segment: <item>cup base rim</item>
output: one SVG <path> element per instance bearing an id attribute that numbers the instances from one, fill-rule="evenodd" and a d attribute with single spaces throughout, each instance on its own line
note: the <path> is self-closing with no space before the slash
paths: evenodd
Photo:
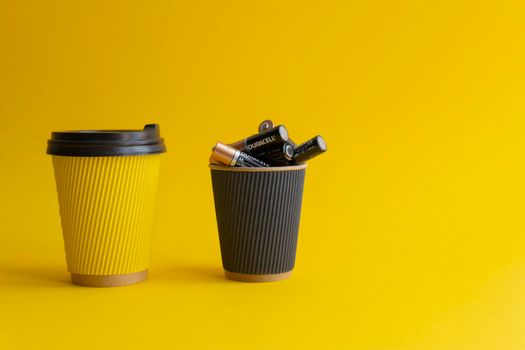
<path id="1" fill-rule="evenodd" d="M 142 271 L 126 274 L 104 275 L 95 275 L 81 274 L 71 273 L 71 279 L 73 284 L 82 286 L 91 287 L 114 287 L 130 285 L 142 282 L 146 280 L 148 275 L 148 269 Z"/>
<path id="2" fill-rule="evenodd" d="M 225 278 L 236 281 L 245 282 L 261 283 L 264 282 L 275 282 L 285 280 L 290 278 L 292 274 L 292 270 L 283 273 L 273 274 L 249 274 L 232 272 L 224 269 L 225 273 Z"/>

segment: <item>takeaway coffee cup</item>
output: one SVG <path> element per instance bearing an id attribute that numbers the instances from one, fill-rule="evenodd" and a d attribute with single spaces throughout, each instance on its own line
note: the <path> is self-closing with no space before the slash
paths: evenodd
<path id="1" fill-rule="evenodd" d="M 73 283 L 86 286 L 106 287 L 127 285 L 144 281 L 147 277 L 150 259 L 154 206 L 157 188 L 161 153 L 166 151 L 164 141 L 160 136 L 158 124 L 145 125 L 144 130 L 92 130 L 53 132 L 48 143 L 47 153 L 52 155 L 58 197 L 68 271 L 71 273 Z"/>
<path id="2" fill-rule="evenodd" d="M 296 251 L 306 164 L 281 167 L 233 167 L 210 165 L 222 260 L 226 277 L 233 280 L 249 282 L 268 282 L 290 278 L 295 262 Z"/>

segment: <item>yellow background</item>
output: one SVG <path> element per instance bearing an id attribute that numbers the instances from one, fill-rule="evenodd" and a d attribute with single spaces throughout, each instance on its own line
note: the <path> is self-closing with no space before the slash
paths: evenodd
<path id="1" fill-rule="evenodd" d="M 0 349 L 122 348 L 293 349 L 525 349 L 525 196 L 525 3 L 521 1 L 236 1 L 1 1 L 0 6 L 0 230 Z M 51 160 L 44 152 L 51 130 L 94 128 L 139 128 L 150 122 L 159 122 L 170 151 L 163 158 L 150 280 L 137 286 L 108 289 L 80 288 L 68 283 Z M 296 267 L 292 280 L 271 284 L 240 284 L 223 279 L 208 164 L 210 147 L 218 140 L 231 142 L 255 132 L 259 121 L 268 117 L 286 125 L 296 142 L 322 133 L 330 150 L 308 166 Z"/>

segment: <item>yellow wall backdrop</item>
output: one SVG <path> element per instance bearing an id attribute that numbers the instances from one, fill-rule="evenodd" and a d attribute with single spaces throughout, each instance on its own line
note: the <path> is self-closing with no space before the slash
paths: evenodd
<path id="1" fill-rule="evenodd" d="M 0 349 L 114 348 L 189 349 L 483 349 L 525 349 L 525 190 L 525 2 L 521 1 L 75 1 L 24 1 L 0 0 Z M 150 280 L 134 286 L 106 289 L 71 286 L 66 269 L 52 165 L 44 150 L 51 130 L 98 128 L 139 128 L 150 122 L 159 122 L 169 150 L 162 163 Z M 269 284 L 242 284 L 223 279 L 208 163 L 209 152 L 215 141 L 231 142 L 254 133 L 260 120 L 268 118 L 286 125 L 297 142 L 321 133 L 328 142 L 329 151 L 308 165 L 296 266 L 292 280 Z"/>

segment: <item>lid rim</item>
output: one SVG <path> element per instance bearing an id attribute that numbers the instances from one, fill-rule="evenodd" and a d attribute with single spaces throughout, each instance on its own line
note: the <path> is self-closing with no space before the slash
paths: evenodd
<path id="1" fill-rule="evenodd" d="M 96 157 L 97 156 L 115 156 L 138 155 L 161 153 L 167 152 L 163 137 L 160 137 L 159 124 L 150 124 L 145 126 L 143 130 L 84 130 L 62 131 L 55 131 L 51 133 L 51 139 L 48 140 L 47 154 L 51 155 Z"/>

